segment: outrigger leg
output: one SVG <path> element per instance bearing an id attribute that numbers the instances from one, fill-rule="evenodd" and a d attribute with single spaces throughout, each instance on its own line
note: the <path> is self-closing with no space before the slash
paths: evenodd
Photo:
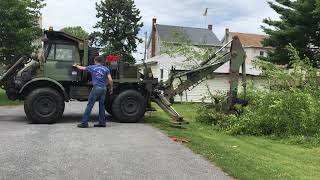
<path id="1" fill-rule="evenodd" d="M 188 124 L 188 122 L 184 120 L 182 116 L 173 108 L 171 103 L 166 99 L 164 95 L 159 93 L 158 95 L 153 98 L 153 101 L 158 104 L 160 108 L 164 110 L 171 118 L 172 120 L 170 121 L 172 126 L 180 126 L 184 124 Z"/>

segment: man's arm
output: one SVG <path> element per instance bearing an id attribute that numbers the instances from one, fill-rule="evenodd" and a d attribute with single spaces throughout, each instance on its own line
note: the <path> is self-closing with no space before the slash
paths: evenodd
<path id="1" fill-rule="evenodd" d="M 82 66 L 75 64 L 72 66 L 80 70 L 84 71 L 86 68 L 85 66 Z"/>
<path id="2" fill-rule="evenodd" d="M 109 90 L 109 94 L 112 95 L 113 93 L 113 80 L 111 74 L 108 74 L 107 76 L 108 80 Z"/>

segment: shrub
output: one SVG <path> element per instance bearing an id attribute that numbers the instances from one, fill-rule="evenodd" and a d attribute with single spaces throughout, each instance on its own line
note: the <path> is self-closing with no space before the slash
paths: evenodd
<path id="1" fill-rule="evenodd" d="M 250 97 L 251 101 L 249 106 L 242 108 L 243 113 L 239 116 L 230 116 L 226 126 L 220 127 L 233 134 L 260 135 L 292 136 L 300 135 L 309 136 L 313 136 L 319 132 L 320 128 L 320 114 L 318 110 L 320 104 L 317 97 L 320 92 L 311 91 L 307 92 L 299 89 L 292 89 L 288 90 L 284 90 L 265 92 L 259 92 L 251 93 Z"/>
<path id="2" fill-rule="evenodd" d="M 220 97 L 216 97 L 209 92 L 212 102 L 210 106 L 204 105 L 199 108 L 197 120 L 199 122 L 213 125 L 219 129 L 234 135 L 246 135 L 282 137 L 286 137 L 296 142 L 307 141 L 318 142 L 318 140 L 313 140 L 320 138 L 320 92 L 319 73 L 317 69 L 308 64 L 307 58 L 301 60 L 296 50 L 289 44 L 288 49 L 292 63 L 289 70 L 267 62 L 261 62 L 257 63 L 262 70 L 264 75 L 270 83 L 270 88 L 263 91 L 254 90 L 252 85 L 248 90 L 246 96 L 249 101 L 249 105 L 245 107 L 240 106 L 236 106 L 237 114 L 227 114 L 223 113 L 223 108 L 217 105 L 223 104 L 226 98 Z"/>
<path id="3" fill-rule="evenodd" d="M 203 102 L 198 108 L 197 112 L 196 121 L 201 123 L 213 125 L 218 125 L 222 123 L 227 119 L 228 115 L 224 113 L 224 111 L 223 110 L 227 100 L 226 98 L 226 94 L 223 92 L 216 92 L 216 94 L 211 93 L 209 86 L 207 84 L 207 92 L 208 92 L 207 96 L 204 96 L 202 100 L 203 100 Z M 209 103 L 204 103 L 207 99 Z"/>
<path id="4" fill-rule="evenodd" d="M 228 117 L 228 115 L 221 111 L 217 110 L 215 109 L 217 108 L 208 107 L 211 105 L 207 105 L 203 104 L 205 105 L 200 105 L 197 112 L 198 114 L 196 117 L 196 121 L 202 123 L 210 125 L 218 125 L 224 122 Z"/>

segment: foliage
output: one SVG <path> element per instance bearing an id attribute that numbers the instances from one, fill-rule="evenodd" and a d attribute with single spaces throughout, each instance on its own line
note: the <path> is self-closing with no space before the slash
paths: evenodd
<path id="1" fill-rule="evenodd" d="M 209 47 L 202 45 L 196 45 L 198 46 L 193 45 L 190 39 L 184 30 L 180 28 L 175 28 L 177 29 L 173 30 L 168 38 L 162 41 L 162 45 L 163 49 L 162 50 L 164 54 L 168 54 L 171 57 L 175 57 L 180 56 L 184 57 L 186 62 L 190 62 L 188 64 L 190 67 L 190 64 L 195 66 L 195 67 L 199 66 L 201 62 L 208 59 L 213 53 L 216 49 L 211 47 Z"/>
<path id="2" fill-rule="evenodd" d="M 44 5 L 43 0 L 1 0 L 0 3 L 0 61 L 7 63 L 11 63 L 17 55 L 25 54 L 30 55 L 37 47 L 35 40 L 39 38 L 41 34 L 41 30 L 39 27 L 38 22 L 40 15 L 40 10 Z"/>
<path id="3" fill-rule="evenodd" d="M 202 122 L 210 122 L 218 128 L 232 134 L 239 135 L 246 135 L 286 137 L 315 137 L 320 135 L 320 113 L 318 109 L 320 105 L 320 91 L 318 79 L 319 74 L 317 69 L 308 64 L 308 58 L 301 60 L 299 54 L 291 44 L 286 47 L 290 56 L 292 69 L 288 69 L 274 65 L 268 62 L 258 62 L 257 65 L 263 70 L 263 74 L 270 83 L 270 89 L 262 91 L 256 90 L 252 88 L 248 90 L 247 97 L 250 103 L 247 107 L 236 106 L 237 112 L 242 112 L 239 114 L 221 116 L 222 112 L 212 108 L 201 107 L 199 113 L 198 119 L 202 118 Z"/>
<path id="4" fill-rule="evenodd" d="M 80 39 L 88 39 L 89 37 L 89 33 L 84 30 L 81 26 L 76 26 L 74 27 L 66 27 L 60 30 L 61 31 L 76 37 Z"/>
<path id="5" fill-rule="evenodd" d="M 228 115 L 227 115 L 222 111 L 218 110 L 215 108 L 209 107 L 204 105 L 200 105 L 198 108 L 197 112 L 198 116 L 196 116 L 196 118 L 197 122 L 198 122 L 210 125 L 219 125 L 225 122 L 226 119 Z"/>
<path id="6" fill-rule="evenodd" d="M 218 125 L 222 123 L 228 118 L 228 114 L 225 114 L 224 108 L 227 101 L 226 94 L 227 93 L 220 92 L 216 92 L 214 95 L 211 91 L 208 85 L 207 86 L 207 95 L 202 98 L 203 103 L 202 104 L 198 106 L 197 111 L 196 121 L 198 122 L 207 124 L 212 125 Z M 206 100 L 210 101 L 206 103 Z"/>
<path id="7" fill-rule="evenodd" d="M 257 136 L 266 135 L 272 135 L 280 137 L 285 137 L 301 135 L 303 136 L 310 137 L 320 133 L 320 114 L 318 110 L 320 104 L 318 100 L 320 91 L 308 91 L 300 89 L 292 89 L 288 90 L 276 90 L 268 92 L 267 91 L 253 92 L 249 93 L 250 106 L 242 108 L 243 113 L 239 116 L 230 116 L 226 123 L 221 127 L 233 134 L 259 135 Z"/>
<path id="8" fill-rule="evenodd" d="M 280 90 L 287 89 L 287 90 L 293 87 L 319 89 L 319 79 L 318 75 L 319 73 L 318 69 L 312 67 L 310 60 L 306 57 L 300 59 L 299 53 L 290 43 L 286 48 L 288 52 L 291 63 L 290 64 L 290 69 L 275 65 L 269 62 L 263 61 L 255 61 L 256 67 L 263 70 L 262 76 L 266 77 L 270 83 L 270 88 L 275 90 L 276 89 Z"/>
<path id="9" fill-rule="evenodd" d="M 298 0 L 294 1 L 286 0 L 274 0 L 269 2 L 270 7 L 276 11 L 280 16 L 280 20 L 273 20 L 269 18 L 263 20 L 266 26 L 262 26 L 264 32 L 268 34 L 269 38 L 266 39 L 263 44 L 267 46 L 275 47 L 274 52 L 270 52 L 267 60 L 275 63 L 284 64 L 289 64 L 291 61 L 290 56 L 286 47 L 290 42 L 299 52 L 300 56 L 303 60 L 305 54 L 310 59 L 313 66 L 318 66 L 320 62 L 319 61 L 320 56 L 319 52 L 320 42 L 320 33 L 318 33 L 320 30 L 320 2 L 317 0 Z"/>
<path id="10" fill-rule="evenodd" d="M 104 0 L 99 3 L 96 3 L 97 17 L 99 20 L 95 27 L 101 29 L 101 31 L 97 31 L 91 34 L 90 38 L 92 43 L 97 46 L 104 48 L 101 50 L 105 53 L 110 53 L 122 56 L 124 60 L 130 63 L 135 63 L 135 59 L 133 58 L 132 53 L 137 51 L 137 43 L 141 43 L 143 41 L 137 36 L 143 24 L 141 21 L 140 11 L 139 10 L 134 3 L 134 0 Z"/>

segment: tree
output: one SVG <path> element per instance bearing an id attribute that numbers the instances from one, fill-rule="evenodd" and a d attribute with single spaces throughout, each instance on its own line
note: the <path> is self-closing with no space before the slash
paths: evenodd
<path id="1" fill-rule="evenodd" d="M 30 55 L 37 47 L 36 43 L 34 43 L 36 39 L 40 38 L 41 30 L 38 23 L 41 15 L 39 10 L 45 5 L 42 0 L 1 0 L 0 3 L 0 62 L 10 63 L 18 56 L 22 54 Z"/>
<path id="2" fill-rule="evenodd" d="M 95 28 L 101 29 L 101 31 L 94 32 L 91 36 L 91 43 L 97 46 L 102 47 L 102 51 L 106 54 L 111 54 L 118 55 L 122 56 L 123 60 L 131 63 L 135 63 L 135 59 L 133 58 L 132 53 L 137 51 L 137 43 L 141 43 L 142 39 L 138 38 L 138 34 L 143 24 L 141 21 L 140 11 L 136 7 L 133 0 L 103 0 L 99 3 L 96 3 L 97 15 L 96 15 L 99 20 L 95 26 Z"/>
<path id="3" fill-rule="evenodd" d="M 189 68 L 193 65 L 194 67 L 195 68 L 200 66 L 201 62 L 202 62 L 208 59 L 216 50 L 216 48 L 208 46 L 203 45 L 203 46 L 200 45 L 196 46 L 193 44 L 190 38 L 186 33 L 185 31 L 179 28 L 173 30 L 169 36 L 167 38 L 162 41 L 162 50 L 164 54 L 168 54 L 171 57 L 175 57 L 180 56 L 184 58 L 186 63 L 184 65 Z"/>
<path id="4" fill-rule="evenodd" d="M 266 59 L 272 62 L 280 64 L 290 64 L 289 52 L 286 46 L 291 43 L 298 51 L 301 59 L 304 59 L 304 56 L 308 57 L 313 65 L 314 66 L 319 66 L 320 60 L 319 62 L 320 53 L 319 55 L 320 39 L 320 1 L 316 0 L 298 0 L 294 1 L 288 0 L 275 0 L 275 2 L 269 2 L 270 7 L 276 11 L 280 16 L 280 20 L 273 20 L 268 18 L 263 21 L 267 26 L 262 26 L 264 32 L 268 34 L 269 38 L 265 39 L 263 43 L 266 46 L 271 46 L 275 48 L 274 52 L 270 52 L 268 57 Z"/>
<path id="5" fill-rule="evenodd" d="M 81 26 L 76 26 L 74 27 L 66 27 L 60 30 L 61 31 L 76 37 L 80 39 L 88 39 L 89 37 L 89 33 L 84 30 Z"/>

